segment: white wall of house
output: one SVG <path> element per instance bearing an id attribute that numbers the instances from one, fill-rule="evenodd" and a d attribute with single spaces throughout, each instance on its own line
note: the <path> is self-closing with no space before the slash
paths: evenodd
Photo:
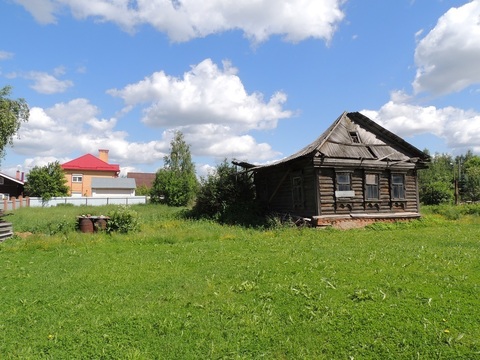
<path id="1" fill-rule="evenodd" d="M 135 190 L 133 189 L 98 189 L 92 188 L 92 197 L 117 197 L 135 196 Z"/>

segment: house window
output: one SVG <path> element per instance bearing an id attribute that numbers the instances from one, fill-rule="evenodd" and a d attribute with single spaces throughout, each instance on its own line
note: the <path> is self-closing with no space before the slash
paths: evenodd
<path id="1" fill-rule="evenodd" d="M 350 131 L 349 133 L 352 143 L 356 143 L 358 144 L 360 143 L 360 139 L 358 133 L 355 131 Z"/>
<path id="2" fill-rule="evenodd" d="M 73 174 L 72 177 L 72 182 L 77 183 L 81 183 L 83 180 L 83 175 L 81 174 Z"/>
<path id="3" fill-rule="evenodd" d="M 304 199 L 303 188 L 303 181 L 302 177 L 298 176 L 296 176 L 292 178 L 292 190 L 293 204 L 294 208 L 303 208 Z"/>
<path id="4" fill-rule="evenodd" d="M 337 187 L 337 191 L 350 191 L 351 189 L 351 178 L 350 173 L 337 173 L 336 176 Z"/>
<path id="5" fill-rule="evenodd" d="M 365 198 L 368 200 L 375 200 L 379 198 L 379 175 L 377 174 L 366 174 L 365 177 Z"/>
<path id="6" fill-rule="evenodd" d="M 4 183 L 4 178 L 2 177 L 0 177 L 0 185 L 3 185 Z"/>
<path id="7" fill-rule="evenodd" d="M 392 184 L 391 186 L 392 192 L 392 198 L 395 199 L 404 199 L 405 197 L 405 176 L 402 174 L 392 174 L 391 180 Z"/>

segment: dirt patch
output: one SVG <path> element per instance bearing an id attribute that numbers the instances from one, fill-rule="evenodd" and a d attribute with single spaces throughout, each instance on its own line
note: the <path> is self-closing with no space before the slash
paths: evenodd
<path id="1" fill-rule="evenodd" d="M 23 239 L 27 238 L 32 235 L 34 234 L 30 232 L 15 232 L 15 234 L 13 234 Z"/>

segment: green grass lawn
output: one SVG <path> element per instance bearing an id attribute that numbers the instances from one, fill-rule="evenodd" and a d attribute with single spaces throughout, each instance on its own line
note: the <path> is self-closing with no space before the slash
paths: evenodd
<path id="1" fill-rule="evenodd" d="M 113 208 L 80 208 L 68 207 L 19 209 L 7 219 L 21 235 L 0 244 L 0 359 L 353 359 L 480 359 L 480 220 L 474 216 L 449 221 L 435 214 L 404 226 L 384 226 L 348 231 L 287 228 L 264 230 L 222 226 L 212 222 L 184 220 L 177 209 L 149 205 L 131 207 L 140 215 L 141 231 L 131 234 L 85 234 L 74 231 L 75 216 L 88 213 L 99 215 L 108 213 Z"/>

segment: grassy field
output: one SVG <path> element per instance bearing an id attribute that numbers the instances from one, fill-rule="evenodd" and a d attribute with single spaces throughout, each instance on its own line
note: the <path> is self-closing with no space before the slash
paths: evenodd
<path id="1" fill-rule="evenodd" d="M 141 231 L 131 234 L 85 234 L 74 231 L 75 216 L 88 213 L 96 215 L 107 214 L 113 208 L 80 208 L 69 207 L 20 209 L 8 218 L 19 235 L 0 244 L 0 359 L 379 359 L 480 359 L 480 221 L 478 216 L 464 216 L 455 220 L 447 220 L 441 215 L 430 213 L 422 220 L 403 225 L 392 225 L 345 231 L 302 228 L 251 229 L 223 226 L 212 222 L 184 220 L 177 209 L 149 205 L 131 207 L 140 215 Z"/>

